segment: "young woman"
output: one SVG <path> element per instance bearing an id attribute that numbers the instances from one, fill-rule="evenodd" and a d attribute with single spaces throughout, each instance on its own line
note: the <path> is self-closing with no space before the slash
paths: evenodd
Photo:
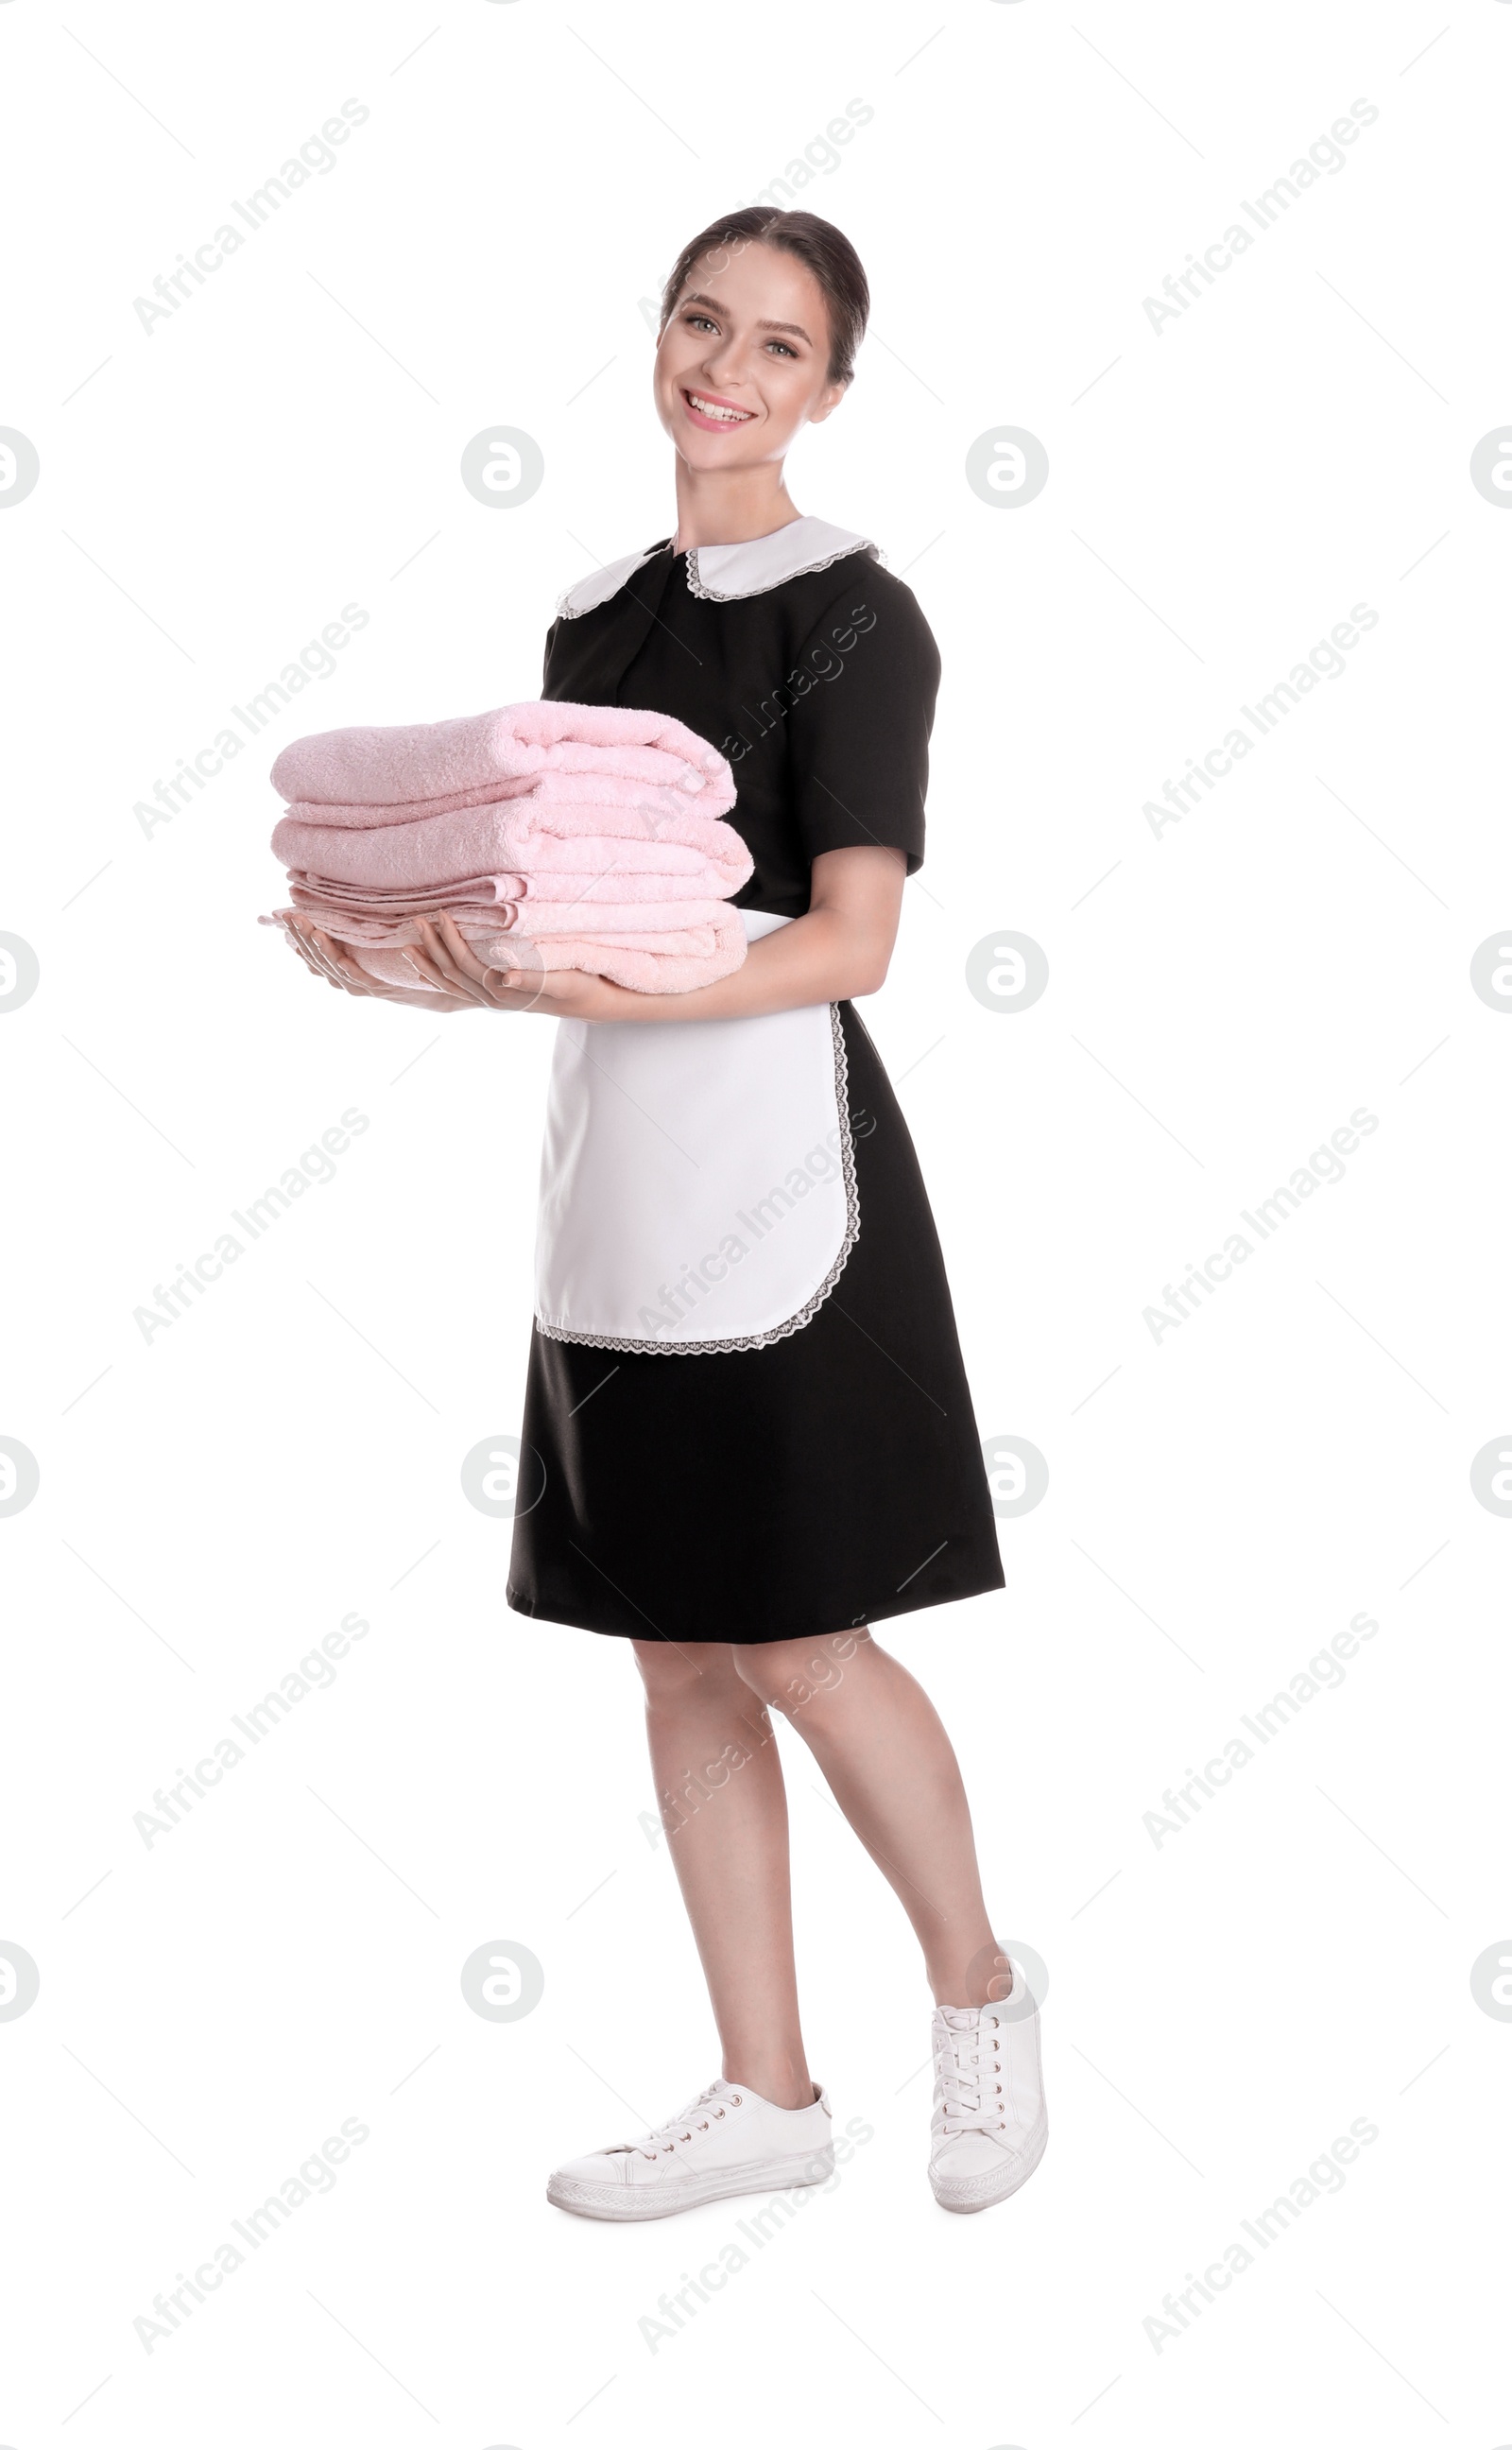
<path id="1" fill-rule="evenodd" d="M 629 1640 L 645 1683 L 653 1774 L 723 2047 L 723 2074 L 664 2128 L 568 2163 L 550 2179 L 550 2200 L 591 2218 L 648 2219 L 724 2195 L 820 2182 L 833 2169 L 830 2103 L 807 2070 L 795 1985 L 785 1785 L 768 1711 L 795 1726 L 915 1928 L 934 1994 L 935 2096 L 929 2174 L 939 2203 L 967 2212 L 1008 2197 L 1037 2168 L 1046 2141 L 1037 2005 L 986 1918 L 966 1798 L 951 1743 L 920 1684 L 871 1637 L 870 1622 L 1002 1586 L 995 1524 L 937 1237 L 904 1120 L 853 1001 L 883 984 L 907 875 L 922 864 L 927 749 L 940 664 L 918 603 L 866 538 L 797 512 L 783 474 L 789 445 L 843 400 L 870 303 L 863 267 L 842 233 L 812 215 L 746 207 L 686 246 L 665 290 L 653 396 L 675 456 L 676 534 L 582 580 L 563 597 L 547 641 L 543 696 L 676 715 L 730 759 L 754 874 L 737 897 L 749 943 L 745 965 L 714 986 L 649 996 L 576 972 L 512 976 L 483 968 L 449 919 L 423 921 L 415 991 L 384 989 L 307 921 L 293 927 L 309 966 L 345 990 L 457 1011 L 547 1012 L 556 1017 L 521 1463 L 533 1501 L 516 1518 L 509 1604 L 526 1614 Z"/>

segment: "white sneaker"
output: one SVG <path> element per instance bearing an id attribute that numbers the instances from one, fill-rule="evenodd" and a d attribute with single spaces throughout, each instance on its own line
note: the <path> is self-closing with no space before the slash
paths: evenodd
<path id="1" fill-rule="evenodd" d="M 565 2164 L 549 2177 L 547 2199 L 557 2207 L 591 2218 L 610 2220 L 655 2219 L 723 2197 L 820 2184 L 834 2173 L 830 2102 L 822 2089 L 810 2107 L 787 2110 L 721 2077 L 678 2116 L 633 2143 L 612 2145 Z"/>
<path id="2" fill-rule="evenodd" d="M 1049 2134 L 1040 2062 L 1039 2017 L 1023 1968 L 1012 1959 L 1013 1987 L 1008 1999 L 978 2009 L 936 2008 L 932 2033 L 936 2077 L 929 2178 L 937 2202 L 955 2212 L 973 2212 L 1007 2198 L 1025 2183 L 1042 2159 Z"/>

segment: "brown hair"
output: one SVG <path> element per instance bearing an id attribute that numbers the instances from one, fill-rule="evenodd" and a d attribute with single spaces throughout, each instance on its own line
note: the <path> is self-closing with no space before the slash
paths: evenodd
<path id="1" fill-rule="evenodd" d="M 667 327 L 694 264 L 710 250 L 732 246 L 737 253 L 752 243 L 762 243 L 790 254 L 806 265 L 818 282 L 825 301 L 830 325 L 829 380 L 849 384 L 854 375 L 854 354 L 865 332 L 870 303 L 869 288 L 862 263 L 852 244 L 835 225 L 807 211 L 751 205 L 741 208 L 710 224 L 684 247 L 664 288 L 659 333 Z"/>

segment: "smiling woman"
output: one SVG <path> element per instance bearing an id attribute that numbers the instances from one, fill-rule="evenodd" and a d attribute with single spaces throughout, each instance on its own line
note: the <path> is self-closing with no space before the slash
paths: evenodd
<path id="1" fill-rule="evenodd" d="M 757 421 L 768 428 L 766 458 L 783 456 L 801 424 L 826 418 L 853 379 L 855 351 L 866 327 L 870 301 L 864 272 L 853 248 L 832 225 L 809 214 L 753 205 L 701 233 L 684 248 L 666 284 L 655 382 L 663 423 L 677 440 L 677 405 L 695 431 Z M 727 365 L 734 362 L 728 344 L 741 321 L 747 329 L 731 397 L 713 394 L 698 384 L 711 355 Z M 780 431 L 781 449 L 770 448 Z"/>
<path id="2" fill-rule="evenodd" d="M 542 697 L 570 709 L 641 710 L 725 747 L 751 874 L 735 893 L 746 959 L 708 986 L 645 994 L 578 970 L 528 979 L 485 969 L 449 920 L 417 916 L 413 964 L 427 1009 L 544 1012 L 557 1017 L 541 1172 L 535 1308 L 520 1441 L 533 1498 L 516 1513 L 507 1601 L 554 1648 L 569 1626 L 630 1643 L 645 1687 L 653 1773 L 724 2049 L 723 2074 L 667 2128 L 563 2164 L 549 2181 L 552 2203 L 592 2219 L 647 2220 L 730 2194 L 823 2184 L 836 2165 L 829 2101 L 809 2076 L 797 2003 L 784 1782 L 768 1711 L 787 1716 L 915 1927 L 937 2004 L 929 2182 L 940 2206 L 966 2213 L 1004 2200 L 1036 2169 L 1047 2141 L 1036 2001 L 988 1920 L 958 1760 L 920 1684 L 870 1635 L 872 1621 L 995 1593 L 1005 1578 L 942 1257 L 906 1123 L 854 1001 L 884 982 L 907 878 L 924 860 L 924 799 L 940 657 L 921 607 L 868 537 L 798 510 L 784 475 L 791 446 L 844 401 L 869 312 L 866 276 L 846 237 L 812 214 L 746 206 L 701 232 L 680 252 L 662 302 L 652 398 L 674 454 L 675 532 L 582 578 L 564 594 L 547 639 Z M 307 948 L 356 994 L 384 992 L 318 933 Z"/>
<path id="3" fill-rule="evenodd" d="M 676 457 L 676 532 L 571 588 L 548 638 L 544 695 L 674 713 L 730 757 L 753 874 L 737 895 L 750 941 L 746 964 L 717 986 L 654 1005 L 676 1027 L 646 1028 L 626 998 L 564 1021 L 557 1037 L 544 1162 L 538 1303 L 522 1433 L 541 1496 L 516 1522 L 508 1603 L 518 1611 L 630 1640 L 641 1669 L 657 1791 L 724 2044 L 724 2072 L 683 2115 L 635 2144 L 585 2154 L 552 2173 L 550 2199 L 590 2218 L 644 2220 L 727 2194 L 824 2182 L 835 2167 L 829 2103 L 808 2073 L 796 2000 L 783 1779 L 767 1709 L 787 1715 L 915 1925 L 938 2001 L 930 2184 L 945 2208 L 971 2211 L 1010 2196 L 1037 2165 L 1046 2138 L 1036 2001 L 992 1934 L 956 1757 L 927 1697 L 866 1630 L 871 1620 L 998 1589 L 1003 1574 L 938 1239 L 901 1113 L 852 1000 L 883 982 L 905 880 L 924 857 L 923 805 L 939 656 L 919 605 L 866 537 L 798 512 L 783 474 L 792 444 L 845 399 L 870 305 L 863 265 L 841 231 L 806 213 L 748 207 L 700 232 L 680 253 L 665 290 L 652 394 Z"/>

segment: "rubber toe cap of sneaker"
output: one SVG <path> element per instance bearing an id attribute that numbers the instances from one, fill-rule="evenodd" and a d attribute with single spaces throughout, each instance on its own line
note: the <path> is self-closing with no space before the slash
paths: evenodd
<path id="1" fill-rule="evenodd" d="M 602 2186 L 629 2182 L 630 2154 L 591 2153 L 570 2161 L 552 2172 L 552 2185 L 584 2186 Z"/>

